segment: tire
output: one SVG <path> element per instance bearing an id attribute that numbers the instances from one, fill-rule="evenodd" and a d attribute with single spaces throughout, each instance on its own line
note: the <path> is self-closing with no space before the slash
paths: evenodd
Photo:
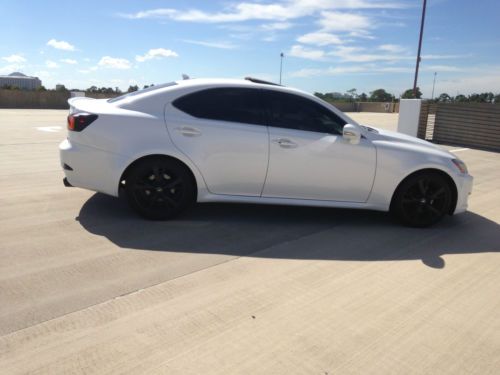
<path id="1" fill-rule="evenodd" d="M 450 210 L 452 202 L 452 193 L 451 188 L 446 178 L 436 172 L 429 171 L 415 174 L 410 176 L 402 182 L 395 192 L 391 205 L 391 212 L 399 221 L 405 225 L 413 227 L 428 227 L 440 221 Z"/>
<path id="2" fill-rule="evenodd" d="M 165 220 L 173 218 L 195 201 L 196 193 L 196 185 L 192 176 L 185 166 L 178 162 L 169 158 L 157 157 L 152 157 L 140 161 L 133 165 L 127 175 L 125 185 L 125 191 L 127 200 L 132 209 L 138 213 L 143 217 L 150 220 Z"/>

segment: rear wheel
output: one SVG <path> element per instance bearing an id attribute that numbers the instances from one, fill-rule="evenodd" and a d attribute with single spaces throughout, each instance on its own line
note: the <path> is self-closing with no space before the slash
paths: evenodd
<path id="1" fill-rule="evenodd" d="M 416 227 L 427 227 L 432 225 L 439 221 L 443 216 L 449 212 L 452 202 L 452 192 L 448 182 L 443 176 L 435 172 L 423 172 L 408 177 L 398 188 L 394 196 L 391 206 L 391 212 L 405 225 Z"/>
<path id="2" fill-rule="evenodd" d="M 130 206 L 143 217 L 153 220 L 164 220 L 172 218 L 179 214 L 183 210 L 195 200 L 195 184 L 192 177 L 183 165 L 178 162 L 167 158 L 156 157 L 142 160 L 133 165 L 126 178 L 125 187 L 126 196 Z"/>

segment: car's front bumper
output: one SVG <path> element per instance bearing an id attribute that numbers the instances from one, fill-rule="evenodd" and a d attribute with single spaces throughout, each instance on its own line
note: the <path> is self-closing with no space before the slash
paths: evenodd
<path id="1" fill-rule="evenodd" d="M 457 184 L 457 202 L 456 207 L 454 213 L 456 214 L 461 213 L 466 211 L 468 207 L 468 200 L 469 196 L 472 192 L 473 181 L 473 177 L 467 174 L 461 174 L 454 179 Z"/>

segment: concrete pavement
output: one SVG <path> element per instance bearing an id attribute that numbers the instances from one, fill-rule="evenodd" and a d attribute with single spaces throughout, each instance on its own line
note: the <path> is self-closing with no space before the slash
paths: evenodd
<path id="1" fill-rule="evenodd" d="M 400 227 L 382 213 L 350 210 L 217 204 L 198 205 L 173 222 L 146 222 L 135 216 L 122 201 L 83 190 L 63 188 L 56 144 L 65 137 L 65 111 L 35 110 L 0 110 L 0 368 L 5 374 L 108 373 L 227 374 L 497 374 L 500 368 L 500 194 L 500 154 L 454 147 L 476 179 L 468 213 L 449 218 L 433 228 L 423 230 Z M 356 118 L 359 122 L 391 128 L 398 122 L 394 115 Z"/>

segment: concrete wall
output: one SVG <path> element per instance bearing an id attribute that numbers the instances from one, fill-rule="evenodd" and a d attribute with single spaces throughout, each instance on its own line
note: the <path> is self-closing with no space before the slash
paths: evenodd
<path id="1" fill-rule="evenodd" d="M 0 108 L 18 108 L 51 109 L 63 109 L 68 108 L 67 101 L 70 96 L 69 92 L 63 92 L 47 91 L 43 92 L 35 91 L 7 90 L 0 89 Z"/>
<path id="2" fill-rule="evenodd" d="M 383 102 L 329 102 L 334 106 L 340 110 L 344 112 L 367 112 L 390 113 L 399 112 L 399 103 Z"/>
<path id="3" fill-rule="evenodd" d="M 68 109 L 69 107 L 67 101 L 70 97 L 70 92 L 66 91 L 61 92 L 55 91 L 33 91 L 11 90 L 6 90 L 0 89 L 0 108 L 19 108 L 42 109 Z M 89 97 L 98 99 L 114 97 L 118 95 L 115 94 L 85 94 Z"/>
<path id="4" fill-rule="evenodd" d="M 331 104 L 341 111 L 344 112 L 356 112 L 356 103 L 352 102 L 328 102 Z"/>

